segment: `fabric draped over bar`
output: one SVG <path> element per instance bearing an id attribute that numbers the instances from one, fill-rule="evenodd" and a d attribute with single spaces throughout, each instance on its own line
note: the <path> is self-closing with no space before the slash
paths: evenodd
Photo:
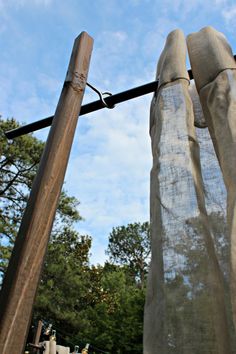
<path id="1" fill-rule="evenodd" d="M 235 199 L 236 163 L 235 144 L 236 124 L 232 114 L 236 107 L 233 102 L 234 76 L 232 59 L 225 62 L 231 68 L 230 73 L 221 70 L 219 75 L 223 76 L 220 81 L 209 68 L 214 65 L 214 52 L 195 55 L 194 51 L 200 53 L 202 38 L 196 46 L 194 35 L 189 37 L 188 42 L 193 73 L 203 108 L 203 116 L 195 88 L 189 85 L 189 79 L 186 67 L 186 47 L 184 35 L 181 30 L 174 30 L 167 38 L 165 47 L 158 62 L 157 75 L 159 86 L 152 100 L 150 115 L 150 131 L 153 159 L 150 190 L 150 215 L 152 254 L 148 279 L 144 319 L 144 354 L 227 354 L 236 353 L 229 289 L 229 244 L 226 229 L 224 208 L 225 192 L 219 167 L 210 136 L 211 135 L 223 173 L 228 193 L 228 221 L 231 234 L 231 255 L 236 245 L 233 241 L 232 231 L 235 227 Z M 205 129 L 195 129 L 194 120 L 199 122 L 198 126 L 208 126 L 210 133 Z M 228 48 L 222 35 L 219 36 L 224 48 Z M 207 83 L 214 81 L 215 89 L 208 88 Z M 236 269 L 236 263 L 232 261 L 232 277 Z M 225 101 L 222 97 L 224 89 L 228 92 Z M 209 57 L 208 69 L 203 62 Z M 224 123 L 226 110 L 228 113 L 227 124 Z M 211 46 L 217 45 L 218 50 L 218 41 L 213 41 Z M 205 50 L 210 44 L 205 41 Z M 217 118 L 219 123 L 211 122 Z M 221 88 L 222 80 L 225 86 Z"/>
<path id="2" fill-rule="evenodd" d="M 227 218 L 229 234 L 230 256 L 230 261 L 231 265 L 230 270 L 230 282 L 232 307 L 234 324 L 236 327 L 236 65 L 231 48 L 223 34 L 210 27 L 207 27 L 196 33 L 191 34 L 187 39 L 190 60 L 196 84 L 211 137 L 222 173 L 227 191 Z"/>

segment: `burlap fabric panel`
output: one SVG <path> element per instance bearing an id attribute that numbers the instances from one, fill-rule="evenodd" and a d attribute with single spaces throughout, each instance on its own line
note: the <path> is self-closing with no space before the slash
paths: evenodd
<path id="1" fill-rule="evenodd" d="M 195 136 L 193 105 L 188 91 L 189 79 L 185 65 L 186 49 L 184 35 L 179 29 L 170 33 L 158 64 L 157 75 L 160 83 L 151 103 L 150 124 L 150 132 L 152 144 L 153 164 L 151 173 L 150 211 L 152 246 L 152 256 L 148 280 L 144 320 L 144 354 L 169 354 L 210 353 L 227 354 L 231 353 L 224 293 L 224 287 L 222 274 L 215 251 L 214 242 L 209 219 L 205 207 L 205 200 L 199 155 L 199 147 Z M 193 265 L 193 254 L 195 258 Z"/>
<path id="2" fill-rule="evenodd" d="M 231 273 L 230 279 L 231 297 L 234 325 L 236 325 L 236 204 L 236 106 L 236 64 L 230 46 L 223 34 L 210 27 L 206 27 L 200 31 L 189 35 L 187 40 L 191 66 L 202 105 L 203 110 L 222 172 L 227 192 L 227 218 L 229 234 Z"/>

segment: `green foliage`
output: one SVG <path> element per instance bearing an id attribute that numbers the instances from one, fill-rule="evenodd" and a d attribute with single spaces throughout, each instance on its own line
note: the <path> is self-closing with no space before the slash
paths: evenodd
<path id="1" fill-rule="evenodd" d="M 90 343 L 94 346 L 110 353 L 142 353 L 142 338 L 143 312 L 145 295 L 143 290 L 133 283 L 127 273 L 125 267 L 111 265 L 107 263 L 103 266 L 89 266 L 87 259 L 91 238 L 72 237 L 74 246 L 71 248 L 70 238 L 65 238 L 62 245 L 57 243 L 59 239 L 50 244 L 42 278 L 37 297 L 34 312 L 35 323 L 38 318 L 46 318 L 57 330 L 59 343 L 66 345 Z M 81 248 L 81 241 L 84 246 Z"/>
<path id="2" fill-rule="evenodd" d="M 4 132 L 15 128 L 20 125 L 13 119 L 4 120 L 0 117 L 0 144 L 1 148 L 0 165 L 0 278 L 5 272 L 14 242 L 22 217 L 38 165 L 45 144 L 30 134 L 14 139 L 14 141 L 7 141 Z M 60 199 L 53 231 L 54 234 L 60 231 L 64 225 L 71 226 L 73 222 L 77 221 L 81 219 L 77 209 L 79 202 L 73 197 L 68 196 L 65 192 L 62 192 Z"/>
<path id="3" fill-rule="evenodd" d="M 142 336 L 143 318 L 144 298 L 145 300 L 144 290 L 140 288 L 135 284 L 131 282 L 129 276 L 128 278 L 126 268 L 118 266 L 112 269 L 109 264 L 105 264 L 101 272 L 100 290 L 102 294 L 101 301 L 96 303 L 95 306 L 81 312 L 84 324 L 80 330 L 86 340 L 94 343 L 98 348 L 104 348 L 111 353 L 142 353 Z"/>
<path id="4" fill-rule="evenodd" d="M 49 245 L 40 284 L 38 290 L 34 311 L 34 317 L 47 319 L 47 321 L 52 322 L 55 326 L 72 333 L 78 330 L 79 319 L 78 312 L 87 305 L 87 293 L 88 279 L 87 274 L 89 250 L 91 246 L 91 238 L 88 236 L 81 236 L 73 230 L 67 227 L 62 230 L 60 234 L 53 236 Z"/>
<path id="5" fill-rule="evenodd" d="M 18 138 L 13 142 L 8 142 L 5 136 L 4 132 L 19 126 L 13 118 L 5 121 L 0 118 L 0 144 L 1 148 L 0 165 L 0 243 L 0 256 L 1 260 L 0 269 L 0 273 L 4 273 L 5 271 L 18 228 L 21 220 L 22 215 L 33 179 L 41 154 L 43 147 L 43 143 L 30 135 Z"/>
<path id="6" fill-rule="evenodd" d="M 136 280 L 140 282 L 143 287 L 144 285 L 150 259 L 150 231 L 149 222 L 142 223 L 144 224 L 138 223 L 129 224 L 126 226 L 122 226 L 114 228 L 112 230 L 109 237 L 109 241 L 107 253 L 110 257 L 110 261 L 116 264 L 126 265 L 134 276 Z"/>

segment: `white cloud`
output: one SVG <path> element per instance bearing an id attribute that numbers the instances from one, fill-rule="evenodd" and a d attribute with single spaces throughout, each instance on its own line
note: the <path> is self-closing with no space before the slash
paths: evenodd
<path id="1" fill-rule="evenodd" d="M 236 5 L 232 5 L 234 6 L 228 6 L 224 9 L 223 9 L 222 13 L 223 17 L 228 25 L 234 24 L 231 22 L 235 22 L 234 19 L 235 21 L 236 11 Z"/>
<path id="2" fill-rule="evenodd" d="M 38 82 L 42 89 L 46 90 L 48 93 L 53 94 L 57 94 L 60 90 L 62 87 L 62 82 L 60 81 L 56 78 L 45 73 L 39 73 L 38 78 Z"/>
<path id="3" fill-rule="evenodd" d="M 149 177 L 151 165 L 151 156 L 149 134 L 149 96 L 117 106 L 114 110 L 104 110 L 92 116 L 80 118 L 70 161 L 66 177 L 66 188 L 78 197 L 81 201 L 80 210 L 86 221 L 82 222 L 80 226 L 96 239 L 95 246 L 99 244 L 105 246 L 112 227 L 136 221 L 146 221 L 149 217 Z"/>
<path id="4" fill-rule="evenodd" d="M 229 0 L 214 0 L 215 5 L 224 6 L 222 5 L 227 5 L 228 1 Z"/>
<path id="5" fill-rule="evenodd" d="M 0 75 L 0 80 L 1 114 L 5 117 L 13 117 L 22 122 L 28 123 L 35 120 L 40 119 L 52 114 L 55 110 L 58 98 L 58 91 L 59 82 L 53 78 L 41 73 L 37 75 L 39 81 L 28 81 L 19 76 L 18 70 L 14 68 L 10 70 L 7 70 Z M 42 90 L 46 91 L 48 95 L 41 95 Z"/>

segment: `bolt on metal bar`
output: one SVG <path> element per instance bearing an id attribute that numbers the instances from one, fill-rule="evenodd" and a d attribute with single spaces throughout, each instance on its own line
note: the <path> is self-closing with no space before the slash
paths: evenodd
<path id="1" fill-rule="evenodd" d="M 158 79 L 157 81 L 153 81 L 149 83 L 136 87 L 104 98 L 104 100 L 109 107 L 111 107 L 122 102 L 139 97 L 140 96 L 148 94 L 155 91 L 158 86 Z M 9 131 L 5 132 L 5 134 L 8 139 L 12 139 L 31 132 L 50 126 L 52 123 L 54 115 L 46 118 L 29 124 Z M 101 99 L 90 103 L 86 104 L 81 107 L 80 116 L 99 110 L 104 108 L 104 104 Z M 188 72 L 190 79 L 193 79 L 191 68 Z"/>

